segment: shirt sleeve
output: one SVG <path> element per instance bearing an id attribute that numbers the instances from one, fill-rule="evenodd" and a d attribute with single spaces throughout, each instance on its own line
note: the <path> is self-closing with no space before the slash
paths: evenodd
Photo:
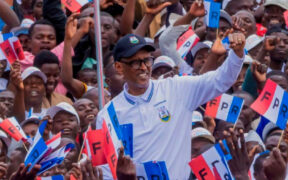
<path id="1" fill-rule="evenodd" d="M 231 50 L 226 60 L 217 70 L 208 72 L 202 75 L 198 76 L 188 76 L 172 78 L 175 82 L 172 83 L 177 87 L 174 88 L 176 92 L 173 93 L 177 94 L 177 99 L 182 101 L 178 102 L 184 102 L 187 108 L 192 111 L 201 105 L 214 98 L 226 92 L 233 84 L 236 80 L 241 70 L 244 59 L 244 55 L 242 59 L 236 55 L 233 50 Z"/>
<path id="2" fill-rule="evenodd" d="M 60 64 L 62 64 L 62 60 L 64 47 L 64 42 L 63 42 L 51 50 L 52 54 L 53 53 L 58 57 Z M 71 52 L 72 56 L 74 56 L 74 52 L 73 48 L 71 48 Z"/>
<path id="3" fill-rule="evenodd" d="M 162 54 L 171 58 L 179 68 L 180 73 L 188 73 L 186 74 L 192 73 L 192 67 L 188 65 L 177 51 L 177 40 L 181 34 L 185 32 L 188 29 L 189 25 L 181 25 L 179 26 L 174 26 L 176 27 L 171 26 L 166 29 L 162 34 L 159 39 L 159 44 Z"/>

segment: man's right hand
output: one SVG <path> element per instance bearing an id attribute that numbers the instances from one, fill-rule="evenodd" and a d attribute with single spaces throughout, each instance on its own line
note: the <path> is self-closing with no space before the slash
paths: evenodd
<path id="1" fill-rule="evenodd" d="M 237 55 L 237 56 L 241 58 L 244 57 L 244 50 L 246 39 L 244 34 L 242 33 L 231 33 L 233 34 L 229 34 L 229 36 L 230 48 L 234 50 L 234 51 Z"/>

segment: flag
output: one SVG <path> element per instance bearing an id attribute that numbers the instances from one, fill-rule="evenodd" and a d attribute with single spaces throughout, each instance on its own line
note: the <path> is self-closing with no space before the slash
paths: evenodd
<path id="1" fill-rule="evenodd" d="M 62 175 L 53 175 L 55 176 L 41 177 L 36 177 L 36 180 L 64 180 L 64 176 Z"/>
<path id="2" fill-rule="evenodd" d="M 257 30 L 256 33 L 257 35 L 262 37 L 265 36 L 266 32 L 267 32 L 267 28 L 262 25 L 263 24 L 257 23 L 256 26 Z"/>
<path id="3" fill-rule="evenodd" d="M 212 147 L 208 150 L 199 156 L 195 158 L 192 159 L 189 163 L 193 173 L 196 175 L 197 179 L 207 179 L 212 180 L 221 178 L 222 179 L 233 179 L 230 177 L 232 177 L 228 167 L 227 166 L 225 162 L 225 158 L 224 154 L 221 149 L 219 144 Z"/>
<path id="4" fill-rule="evenodd" d="M 13 37 L 13 33 L 3 33 L 5 34 L 0 33 L 0 43 L 1 43 L 12 37 Z"/>
<path id="5" fill-rule="evenodd" d="M 28 138 L 24 131 L 18 122 L 15 117 L 11 117 L 10 119 L 9 117 L 10 122 L 17 128 L 23 137 L 22 140 L 25 140 L 23 141 L 28 140 Z"/>
<path id="6" fill-rule="evenodd" d="M 9 39 L 5 41 L 1 43 L 0 42 L 0 47 L 2 50 L 2 51 L 6 57 L 10 64 L 13 64 L 17 58 L 15 53 L 14 52 L 13 46 L 11 45 Z"/>
<path id="7" fill-rule="evenodd" d="M 288 116 L 288 93 L 278 85 L 274 82 L 272 80 L 268 79 L 261 93 L 251 106 L 252 109 L 269 120 L 275 124 L 280 128 L 284 130 L 286 127 L 287 120 Z"/>
<path id="8" fill-rule="evenodd" d="M 55 149 L 60 145 L 61 141 L 61 132 L 60 132 L 54 136 L 50 139 L 46 141 L 46 144 L 48 148 Z"/>
<path id="9" fill-rule="evenodd" d="M 117 179 L 116 172 L 117 161 L 118 161 L 116 150 L 111 138 L 110 133 L 107 126 L 105 121 L 103 121 L 102 128 L 104 136 L 104 152 L 105 156 L 110 168 L 112 175 L 114 179 Z"/>
<path id="10" fill-rule="evenodd" d="M 214 2 L 214 0 L 205 0 L 204 3 L 206 13 L 205 17 L 206 23 L 207 26 L 211 28 L 218 28 L 219 26 L 220 15 L 221 3 L 217 2 Z"/>
<path id="11" fill-rule="evenodd" d="M 136 169 L 137 179 L 154 180 L 154 179 L 161 180 L 169 180 L 169 175 L 166 167 L 166 163 L 163 161 L 148 161 L 150 162 L 140 163 L 135 165 L 136 167 Z"/>
<path id="12" fill-rule="evenodd" d="M 270 124 L 270 121 L 264 117 L 262 115 L 256 129 L 256 132 L 264 142 L 264 135 L 265 131 L 264 130 L 267 125 Z"/>
<path id="13" fill-rule="evenodd" d="M 22 129 L 17 121 L 15 120 L 17 124 L 13 124 L 15 123 L 13 119 L 12 121 L 13 118 L 6 118 L 4 121 L 1 117 L 0 119 L 0 127 L 8 134 L 14 139 L 17 141 L 21 140 L 25 140 L 24 141 L 28 138 L 27 137 Z M 22 134 L 21 131 L 21 129 L 22 130 Z"/>
<path id="14" fill-rule="evenodd" d="M 208 116 L 229 122 L 234 124 L 237 120 L 239 116 L 243 106 L 244 102 L 244 100 L 238 97 L 226 94 L 222 94 L 222 95 L 210 101 L 206 104 L 206 108 L 205 115 Z"/>
<path id="15" fill-rule="evenodd" d="M 89 3 L 89 0 L 61 0 L 62 4 L 66 5 L 64 6 L 67 7 L 71 12 L 75 12 L 77 11 L 82 7 L 88 3 Z"/>
<path id="16" fill-rule="evenodd" d="M 33 144 L 30 148 L 25 158 L 24 162 L 25 166 L 26 166 L 31 163 L 31 165 L 29 169 L 29 171 L 33 168 L 46 153 L 48 150 L 48 148 L 43 138 L 42 137 L 44 131 L 48 121 L 46 120 L 47 121 L 43 121 L 41 125 L 40 125 L 36 134 L 34 138 Z"/>
<path id="17" fill-rule="evenodd" d="M 106 164 L 107 162 L 104 152 L 104 138 L 102 129 L 96 130 L 91 130 L 91 129 L 87 131 L 87 136 L 84 143 L 85 143 L 85 151 L 84 151 L 91 160 L 92 161 L 92 165 L 95 166 Z"/>
<path id="18" fill-rule="evenodd" d="M 184 60 L 189 51 L 199 42 L 200 38 L 196 35 L 192 29 L 191 25 L 188 30 L 182 35 L 179 38 L 177 42 L 177 51 L 181 56 Z"/>
<path id="19" fill-rule="evenodd" d="M 16 37 L 11 38 L 9 39 L 11 42 L 15 53 L 17 57 L 17 59 L 22 60 L 26 59 L 25 58 L 24 52 L 21 44 L 18 38 Z"/>
<path id="20" fill-rule="evenodd" d="M 74 144 L 70 143 L 66 145 L 50 154 L 42 159 L 39 163 L 42 166 L 37 174 L 39 175 L 48 170 L 54 167 L 54 166 L 62 164 L 63 161 L 66 156 L 70 151 L 70 150 L 74 148 Z"/>
<path id="21" fill-rule="evenodd" d="M 128 154 L 132 159 L 133 157 L 133 125 L 131 122 L 130 124 L 126 124 L 120 125 L 122 132 L 122 143 L 123 141 L 124 151 L 127 156 Z"/>
<path id="22" fill-rule="evenodd" d="M 283 15 L 283 16 L 285 20 L 286 26 L 288 29 L 288 10 L 286 10 Z"/>

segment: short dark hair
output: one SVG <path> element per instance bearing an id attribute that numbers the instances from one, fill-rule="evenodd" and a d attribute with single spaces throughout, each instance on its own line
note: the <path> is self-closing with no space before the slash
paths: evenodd
<path id="1" fill-rule="evenodd" d="M 43 51 L 39 51 L 41 52 L 35 56 L 33 66 L 37 67 L 37 68 L 41 69 L 42 65 L 45 64 L 58 64 L 59 66 L 59 60 L 57 56 L 55 54 L 48 50 L 41 50 Z"/>
<path id="2" fill-rule="evenodd" d="M 30 26 L 28 33 L 29 31 L 29 37 L 31 37 L 35 26 L 39 24 L 42 25 L 47 25 L 52 26 L 55 31 L 55 28 L 51 22 L 45 19 L 40 19 L 42 20 L 39 20 L 32 24 L 31 27 Z"/>
<path id="3" fill-rule="evenodd" d="M 273 33 L 283 33 L 287 35 L 288 37 L 288 31 L 282 28 L 281 25 L 274 25 L 270 27 L 267 31 L 266 35 L 271 35 Z"/>
<path id="4" fill-rule="evenodd" d="M 83 68 L 85 69 L 81 69 L 77 74 L 77 79 L 79 79 L 81 75 L 81 73 L 89 72 L 93 72 L 97 73 L 98 72 L 94 69 L 90 68 Z"/>
<path id="5" fill-rule="evenodd" d="M 287 74 L 286 74 L 283 72 L 279 70 L 274 70 L 270 72 L 266 75 L 267 79 L 271 77 L 271 76 L 275 76 L 275 75 L 284 77 L 288 83 L 288 78 Z"/>

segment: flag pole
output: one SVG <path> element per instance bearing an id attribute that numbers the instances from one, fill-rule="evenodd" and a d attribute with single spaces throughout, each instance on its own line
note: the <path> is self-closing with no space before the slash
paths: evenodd
<path id="1" fill-rule="evenodd" d="M 96 59 L 97 63 L 97 75 L 98 87 L 99 105 L 99 110 L 101 110 L 103 108 L 104 104 L 104 92 L 103 73 L 103 63 L 102 46 L 101 41 L 102 43 L 101 32 L 100 13 L 100 7 L 99 0 L 94 0 L 94 24 L 95 42 Z"/>
<path id="2" fill-rule="evenodd" d="M 285 131 L 285 129 L 284 129 L 281 134 L 277 147 L 279 150 L 280 145 L 284 135 Z"/>
<path id="3" fill-rule="evenodd" d="M 84 136 L 81 148 L 79 154 L 77 163 L 78 162 L 79 162 L 81 158 L 82 152 L 84 148 L 86 139 L 87 139 L 87 133 L 90 128 L 91 128 L 91 124 L 89 122 L 89 125 L 87 129 L 84 133 L 85 136 Z"/>

